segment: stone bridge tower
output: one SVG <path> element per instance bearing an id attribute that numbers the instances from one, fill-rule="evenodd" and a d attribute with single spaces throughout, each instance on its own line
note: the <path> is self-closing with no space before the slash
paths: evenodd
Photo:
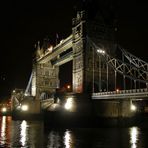
<path id="1" fill-rule="evenodd" d="M 88 93 L 96 90 L 97 91 L 101 91 L 106 89 L 105 83 L 106 79 L 106 62 L 101 59 L 96 54 L 96 52 L 90 41 L 90 40 L 95 43 L 98 47 L 110 53 L 114 53 L 115 48 L 115 44 L 113 44 L 113 34 L 111 26 L 110 28 L 104 25 L 103 19 L 100 14 L 97 14 L 95 18 L 94 19 L 90 21 L 87 17 L 84 10 L 80 12 L 78 12 L 76 18 L 73 18 L 72 23 L 73 46 L 73 76 L 73 92 L 78 93 L 83 93 L 87 92 Z M 101 74 L 101 79 L 99 79 L 99 74 Z M 98 87 L 93 88 L 94 86 L 95 85 Z M 94 84 L 95 82 L 99 84 Z M 112 73 L 110 70 L 110 74 Z M 100 89 L 99 87 L 100 84 Z"/>
<path id="2" fill-rule="evenodd" d="M 32 77 L 32 83 L 31 92 L 32 96 L 34 96 L 38 99 L 44 99 L 42 98 L 42 94 L 44 98 L 49 98 L 48 94 L 49 95 L 54 92 L 55 92 L 56 89 L 59 88 L 59 80 L 58 76 L 59 72 L 59 67 L 57 66 L 53 66 L 51 62 L 51 61 L 46 62 L 44 63 L 40 63 L 36 61 L 36 58 L 33 64 Z M 45 49 L 41 47 L 37 47 L 36 57 L 37 59 L 41 57 L 43 57 L 41 56 L 46 53 L 43 52 L 46 52 L 47 49 L 45 47 Z M 52 48 L 51 46 L 50 48 Z M 45 96 L 46 95 L 48 96 Z"/>
<path id="3" fill-rule="evenodd" d="M 49 52 L 50 47 L 48 47 L 48 43 L 43 47 L 37 46 L 37 59 L 33 66 L 32 87 L 31 94 L 37 98 L 40 98 L 43 92 L 46 92 L 46 94 L 50 94 L 56 91 L 57 88 L 59 88 L 59 65 L 54 65 L 53 63 L 54 59 L 58 61 L 59 58 L 63 59 L 60 56 L 61 53 L 72 48 L 72 52 L 71 59 L 73 63 L 72 66 L 72 84 L 73 92 L 76 93 L 89 93 L 96 90 L 97 92 L 100 91 L 106 87 L 102 85 L 106 80 L 106 67 L 105 62 L 100 60 L 96 54 L 95 50 L 92 44 L 92 42 L 96 43 L 98 47 L 100 47 L 106 50 L 107 51 L 112 51 L 113 47 L 112 40 L 110 43 L 106 37 L 110 37 L 104 33 L 105 28 L 101 26 L 101 30 L 99 27 L 100 20 L 97 19 L 92 22 L 89 22 L 86 16 L 85 11 L 81 11 L 79 12 L 78 12 L 76 17 L 72 19 L 72 33 L 73 34 L 68 37 L 68 42 L 60 43 L 54 49 L 53 47 L 53 51 Z M 50 56 L 52 57 L 47 60 L 44 61 L 40 60 L 48 53 L 48 51 Z M 101 80 L 99 79 L 99 75 L 101 72 Z M 108 30 L 105 32 L 109 32 Z M 100 67 L 101 65 L 101 69 L 100 71 Z M 95 84 L 95 82 L 97 83 L 99 84 Z M 94 89 L 94 85 L 96 86 Z M 97 87 L 102 86 L 99 88 Z M 64 45 L 66 44 L 67 46 Z"/>
<path id="4" fill-rule="evenodd" d="M 73 92 L 77 93 L 81 93 L 85 90 L 84 85 L 85 87 L 85 71 L 84 73 L 85 65 L 84 61 L 86 49 L 86 36 L 85 32 L 86 28 L 85 23 L 86 25 L 85 19 L 85 15 L 83 11 L 77 13 L 77 17 L 72 19 L 72 26 L 73 44 L 73 73 Z"/>

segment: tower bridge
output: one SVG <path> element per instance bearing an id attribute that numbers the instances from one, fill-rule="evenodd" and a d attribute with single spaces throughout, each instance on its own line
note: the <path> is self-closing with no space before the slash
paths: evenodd
<path id="1" fill-rule="evenodd" d="M 113 42 L 112 37 L 109 39 L 107 38 L 111 35 L 104 34 L 100 36 L 98 35 L 101 31 L 97 25 L 97 31 L 93 31 L 96 27 L 94 23 L 86 19 L 84 11 L 82 11 L 77 13 L 77 17 L 72 20 L 72 34 L 55 46 L 51 46 L 45 49 L 38 45 L 37 50 L 37 55 L 33 65 L 32 73 L 27 87 L 25 93 L 26 95 L 31 96 L 35 98 L 35 100 L 39 100 L 46 103 L 42 106 L 47 106 L 50 108 L 55 103 L 51 94 L 55 94 L 57 89 L 60 88 L 60 83 L 59 74 L 60 66 L 69 62 L 72 61 L 72 69 L 71 73 L 72 77 L 71 87 L 72 89 L 71 94 L 88 94 L 90 100 L 94 102 L 93 106 L 85 108 L 83 110 L 90 110 L 91 107 L 95 107 L 94 111 L 96 115 L 103 115 L 109 117 L 117 117 L 119 116 L 128 117 L 132 115 L 131 111 L 129 109 L 131 104 L 133 100 L 148 100 L 148 63 L 135 56 L 119 46 Z M 83 97 L 79 97 L 78 100 L 81 99 L 87 102 Z M 67 77 L 66 70 L 65 71 L 65 77 Z M 95 21 L 99 21 L 97 17 Z M 105 30 L 104 29 L 101 25 L 101 29 Z M 46 98 L 48 101 L 45 101 Z M 49 102 L 50 97 L 51 99 Z"/>

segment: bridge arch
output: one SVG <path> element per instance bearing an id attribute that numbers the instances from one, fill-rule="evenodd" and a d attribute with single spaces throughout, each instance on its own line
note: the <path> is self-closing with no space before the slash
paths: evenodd
<path id="1" fill-rule="evenodd" d="M 50 93 L 46 91 L 42 91 L 40 94 L 39 100 L 40 99 L 41 100 L 45 100 L 51 98 L 51 94 Z"/>

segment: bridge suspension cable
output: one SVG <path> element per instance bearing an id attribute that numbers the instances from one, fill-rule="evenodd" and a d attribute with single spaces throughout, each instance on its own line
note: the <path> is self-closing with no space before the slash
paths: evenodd
<path id="1" fill-rule="evenodd" d="M 146 71 L 147 75 L 146 73 L 146 78 L 148 81 L 148 63 L 143 60 L 142 60 L 139 58 L 128 52 L 124 49 L 120 47 L 120 49 L 122 52 L 122 53 L 127 60 L 132 64 L 136 66 L 136 67 L 141 69 L 145 71 Z M 147 89 L 148 87 L 148 83 L 146 83 Z"/>
<path id="2" fill-rule="evenodd" d="M 26 88 L 25 93 L 24 95 L 28 96 L 31 95 L 31 89 L 30 91 L 31 87 L 31 86 L 33 74 L 32 72 L 28 83 L 28 84 Z"/>
<path id="3" fill-rule="evenodd" d="M 112 57 L 106 53 L 104 56 L 107 63 L 111 65 L 114 70 L 123 75 L 131 79 L 142 82 L 143 83 L 148 83 L 147 76 L 148 72 L 140 69 L 134 66 L 132 66 L 129 64 L 123 61 Z"/>
<path id="4" fill-rule="evenodd" d="M 139 58 L 128 52 L 124 49 L 120 47 L 120 49 L 125 57 L 126 57 L 127 60 L 138 68 L 143 69 L 143 70 L 148 72 L 148 63 L 144 61 Z"/>
<path id="5" fill-rule="evenodd" d="M 104 49 L 100 49 L 92 40 L 88 38 L 90 43 L 94 46 L 95 51 L 99 57 L 100 59 L 100 54 L 104 59 L 108 66 L 109 64 L 115 72 L 115 78 L 116 78 L 116 74 L 117 72 L 121 74 L 123 76 L 124 80 L 124 90 L 125 88 L 125 78 L 128 78 L 134 81 L 136 88 L 136 82 L 144 83 L 148 88 L 148 63 L 147 63 L 133 55 L 128 52 L 127 52 L 123 49 L 121 49 L 122 53 L 122 59 L 119 59 L 112 56 L 107 53 Z M 116 88 L 116 80 L 115 81 L 115 90 Z M 127 60 L 124 59 L 126 58 Z"/>

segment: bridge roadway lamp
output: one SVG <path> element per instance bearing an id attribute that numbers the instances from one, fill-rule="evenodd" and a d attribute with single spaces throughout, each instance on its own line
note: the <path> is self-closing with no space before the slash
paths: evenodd
<path id="1" fill-rule="evenodd" d="M 70 89 L 72 87 L 69 85 L 67 85 L 67 89 Z"/>
<path id="2" fill-rule="evenodd" d="M 97 52 L 101 54 L 105 54 L 105 50 L 103 50 L 99 48 L 98 50 L 97 48 Z"/>
<path id="3" fill-rule="evenodd" d="M 21 106 L 21 110 L 24 111 L 28 111 L 29 107 L 28 109 L 28 105 L 25 104 Z"/>
<path id="4" fill-rule="evenodd" d="M 17 91 L 13 90 L 13 94 L 14 93 Z"/>
<path id="5" fill-rule="evenodd" d="M 131 111 L 136 111 L 137 109 L 137 107 L 135 105 L 131 104 Z"/>
<path id="6" fill-rule="evenodd" d="M 68 97 L 64 106 L 66 110 L 72 110 L 73 106 L 73 99 L 74 98 L 70 97 L 69 98 Z"/>
<path id="7" fill-rule="evenodd" d="M 4 106 L 1 110 L 2 112 L 6 112 L 7 110 L 6 106 L 5 108 Z"/>

